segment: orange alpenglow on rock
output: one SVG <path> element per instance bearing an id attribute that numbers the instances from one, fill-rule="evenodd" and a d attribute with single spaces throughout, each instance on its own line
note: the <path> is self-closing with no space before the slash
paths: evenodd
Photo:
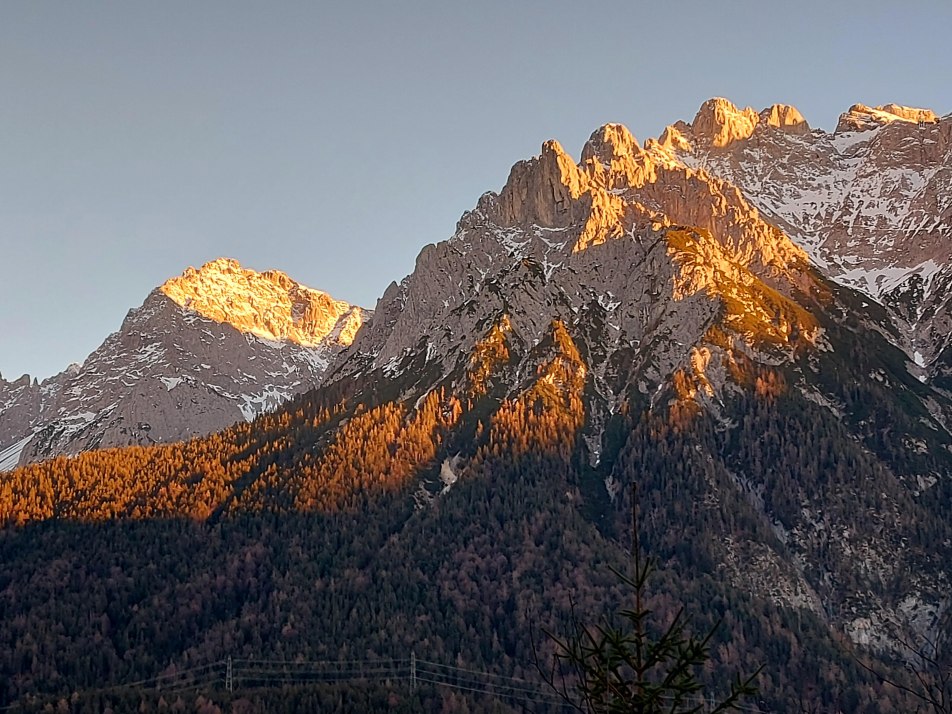
<path id="1" fill-rule="evenodd" d="M 0 384 L 0 438 L 0 469 L 97 448 L 167 442 L 208 434 L 241 420 L 249 421 L 321 383 L 332 360 L 351 343 L 371 313 L 299 284 L 280 271 L 256 273 L 229 259 L 217 259 L 197 269 L 191 268 L 152 291 L 141 306 L 130 311 L 119 330 L 108 337 L 81 365 L 69 369 L 37 386 Z"/>
<path id="2" fill-rule="evenodd" d="M 302 346 L 316 346 L 331 335 L 341 318 L 345 317 L 336 336 L 338 344 L 349 345 L 363 320 L 362 311 L 344 301 L 335 300 L 324 292 L 303 286 L 280 271 L 273 270 L 260 273 L 244 268 L 234 259 L 220 258 L 206 264 L 199 269 L 189 268 L 180 276 L 168 280 L 160 288 L 161 292 L 181 306 L 217 322 L 229 324 L 240 331 L 273 341 L 289 341 Z"/>
<path id="3" fill-rule="evenodd" d="M 692 127 L 696 137 L 706 139 L 712 146 L 719 147 L 727 146 L 734 141 L 747 138 L 752 135 L 759 120 L 757 113 L 750 106 L 741 111 L 731 102 L 722 98 L 715 98 L 705 102 L 701 107 L 695 117 Z"/>
<path id="4" fill-rule="evenodd" d="M 764 125 L 778 128 L 790 133 L 799 134 L 805 134 L 809 133 L 810 129 L 809 125 L 799 111 L 793 106 L 782 104 L 775 104 L 760 113 L 759 118 Z"/>
<path id="5" fill-rule="evenodd" d="M 893 122 L 924 123 L 933 124 L 939 121 L 938 115 L 929 109 L 910 107 L 891 103 L 873 107 L 861 104 L 855 104 L 846 112 L 840 115 L 836 129 L 837 133 L 849 131 L 868 131 Z"/>

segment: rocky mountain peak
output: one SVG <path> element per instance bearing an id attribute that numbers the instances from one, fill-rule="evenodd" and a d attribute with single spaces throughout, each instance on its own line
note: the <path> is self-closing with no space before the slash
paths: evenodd
<path id="1" fill-rule="evenodd" d="M 597 160 L 605 164 L 609 164 L 620 159 L 630 159 L 643 153 L 637 140 L 625 125 L 615 123 L 604 124 L 592 134 L 582 149 L 581 160 L 583 164 L 590 160 Z"/>
<path id="2" fill-rule="evenodd" d="M 160 292 L 180 306 L 216 322 L 229 324 L 242 332 L 275 341 L 289 341 L 302 346 L 313 346 L 322 342 L 335 328 L 344 315 L 354 324 L 340 331 L 341 339 L 351 339 L 365 317 L 362 311 L 343 301 L 335 300 L 324 292 L 305 287 L 280 271 L 271 270 L 260 273 L 243 267 L 234 259 L 218 258 L 197 269 L 190 267 L 180 276 L 168 280 L 159 288 Z"/>
<path id="3" fill-rule="evenodd" d="M 759 115 L 760 124 L 777 128 L 788 133 L 801 134 L 809 133 L 810 127 L 800 112 L 794 106 L 782 104 L 773 104 L 772 106 L 764 109 Z"/>
<path id="4" fill-rule="evenodd" d="M 655 146 L 667 151 L 682 152 L 692 151 L 696 142 L 698 148 L 709 149 L 723 149 L 736 142 L 745 140 L 766 129 L 778 130 L 786 134 L 805 135 L 811 131 L 810 126 L 796 107 L 778 103 L 770 106 L 757 113 L 750 107 L 741 110 L 728 100 L 721 98 L 713 98 L 703 103 L 691 124 L 679 121 L 665 129 L 657 141 L 649 140 L 645 147 L 650 151 Z"/>
<path id="5" fill-rule="evenodd" d="M 657 141 L 646 142 L 646 151 L 656 163 L 675 171 L 680 167 L 720 181 L 725 194 L 735 189 L 770 223 L 781 229 L 805 250 L 828 279 L 861 291 L 884 306 L 897 326 L 897 342 L 917 365 L 932 365 L 949 343 L 950 308 L 947 298 L 952 279 L 952 266 L 949 262 L 952 218 L 946 196 L 952 181 L 952 122 L 928 109 L 891 104 L 872 107 L 857 103 L 841 116 L 835 132 L 811 130 L 795 108 L 778 104 L 761 112 L 751 137 L 720 146 L 703 135 L 705 125 L 744 125 L 730 103 L 711 99 L 692 125 L 677 121 Z M 683 213 L 686 224 L 707 227 L 702 218 Z M 733 134 L 741 136 L 748 130 L 743 126 Z"/>
<path id="6" fill-rule="evenodd" d="M 840 115 L 836 129 L 836 133 L 851 131 L 866 131 L 898 121 L 912 123 L 937 123 L 940 119 L 932 110 L 905 106 L 890 103 L 885 105 L 870 107 L 863 104 L 853 104 L 848 111 Z"/>
<path id="7" fill-rule="evenodd" d="M 31 385 L 31 379 L 30 375 L 25 373 L 19 377 L 19 378 L 8 383 L 15 387 L 23 387 Z M 0 381 L 4 381 L 2 375 L 0 375 Z"/>
<path id="8" fill-rule="evenodd" d="M 523 228 L 533 226 L 548 230 L 565 230 L 559 241 L 576 252 L 621 235 L 634 226 L 690 225 L 710 230 L 739 262 L 773 266 L 772 270 L 786 271 L 793 264 L 805 262 L 806 256 L 779 232 L 762 221 L 757 212 L 732 185 L 677 162 L 674 149 L 649 141 L 643 149 L 628 129 L 620 124 L 607 124 L 594 131 L 582 151 L 581 160 L 577 165 L 556 140 L 546 141 L 539 156 L 515 164 L 501 193 L 483 195 L 476 212 L 502 228 Z M 785 126 L 798 126 L 799 112 L 780 106 L 766 114 Z M 667 144 L 689 141 L 682 132 L 692 133 L 691 126 L 669 127 Z M 751 109 L 747 114 L 753 127 L 760 119 Z M 725 100 L 710 100 L 709 106 L 723 109 Z M 470 215 L 463 223 L 471 226 L 480 219 Z"/>
<path id="9" fill-rule="evenodd" d="M 663 152 L 688 152 L 692 150 L 691 143 L 687 135 L 690 133 L 690 126 L 682 121 L 678 121 L 676 124 L 667 126 L 657 140 L 650 138 L 647 140 L 645 146 L 647 151 L 652 152 L 653 149 L 659 149 Z"/>
<path id="10" fill-rule="evenodd" d="M 638 188 L 655 179 L 656 169 L 650 155 L 639 145 L 636 139 L 623 124 L 606 124 L 595 131 L 583 147 L 579 167 L 588 175 L 591 186 L 601 189 L 608 194 L 592 196 L 595 207 L 600 203 L 609 214 L 613 212 L 610 205 L 614 196 L 632 189 Z"/>
<path id="11" fill-rule="evenodd" d="M 702 104 L 691 125 L 695 138 L 714 147 L 725 147 L 735 141 L 750 138 L 759 120 L 758 114 L 750 107 L 741 110 L 728 100 L 723 98 L 712 98 Z"/>
<path id="12" fill-rule="evenodd" d="M 371 313 L 299 284 L 281 271 L 254 272 L 231 259 L 221 258 L 197 268 L 190 268 L 151 292 L 141 306 L 130 311 L 120 328 L 84 361 L 37 385 L 26 376 L 11 384 L 0 379 L 0 471 L 18 465 L 96 448 L 172 441 L 209 433 L 241 420 L 250 420 L 322 382 L 330 362 L 352 341 Z"/>

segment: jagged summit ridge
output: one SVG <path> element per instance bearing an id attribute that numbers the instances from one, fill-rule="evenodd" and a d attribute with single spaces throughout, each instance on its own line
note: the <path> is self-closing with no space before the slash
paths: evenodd
<path id="1" fill-rule="evenodd" d="M 242 267 L 235 259 L 219 258 L 197 269 L 190 267 L 181 275 L 167 281 L 158 289 L 178 305 L 217 322 L 229 324 L 242 332 L 273 341 L 286 341 L 309 347 L 319 345 L 343 322 L 337 330 L 337 339 L 342 344 L 348 344 L 367 316 L 366 311 L 339 300 L 335 300 L 324 292 L 303 286 L 280 271 L 272 270 L 260 273 Z"/>
<path id="2" fill-rule="evenodd" d="M 810 320 L 782 300 L 802 300 L 804 295 L 829 295 L 828 283 L 816 283 L 817 266 L 831 277 L 838 277 L 800 228 L 772 203 L 773 187 L 785 199 L 813 176 L 829 182 L 836 192 L 857 178 L 855 156 L 870 142 L 909 144 L 888 132 L 918 128 L 906 120 L 865 135 L 840 136 L 812 129 L 795 106 L 775 104 L 758 113 L 718 99 L 704 103 L 693 126 L 682 122 L 667 131 L 669 141 L 648 139 L 643 146 L 623 124 L 611 123 L 595 129 L 577 161 L 555 139 L 544 142 L 537 156 L 515 163 L 502 190 L 483 194 L 475 209 L 463 215 L 451 240 L 424 248 L 417 259 L 416 270 L 400 284 L 393 283 L 380 300 L 377 320 L 336 370 L 337 377 L 383 368 L 388 376 L 399 374 L 419 354 L 432 367 L 451 372 L 460 353 L 466 354 L 486 326 L 506 314 L 513 334 L 529 346 L 542 339 L 552 317 L 570 325 L 588 310 L 588 301 L 619 307 L 598 349 L 611 353 L 625 343 L 642 344 L 658 334 L 678 335 L 675 345 L 697 344 L 705 321 L 722 320 L 752 342 L 769 338 L 777 343 L 822 343 L 822 336 Z M 913 346 L 901 335 L 892 339 L 909 354 L 911 373 L 927 381 L 926 366 L 949 340 L 948 318 L 923 314 L 933 333 L 946 336 L 932 345 L 913 335 Z M 674 345 L 652 370 L 655 380 L 692 357 Z M 865 179 L 882 184 L 905 174 L 883 170 L 880 164 Z M 923 287 L 931 294 L 947 294 L 936 267 Z M 836 176 L 838 157 L 850 156 L 850 176 Z M 835 217 L 815 211 L 816 228 L 836 224 Z M 889 156 L 898 166 L 908 166 L 907 153 Z M 667 304 L 676 319 L 651 319 L 664 311 Z M 944 139 L 928 151 L 947 151 Z"/>
<path id="3" fill-rule="evenodd" d="M 568 229 L 575 252 L 618 236 L 635 224 L 640 228 L 687 225 L 708 229 L 740 263 L 768 266 L 781 273 L 807 256 L 759 217 L 758 211 L 731 184 L 641 147 L 628 129 L 618 124 L 607 124 L 594 132 L 583 149 L 577 164 L 555 140 L 546 141 L 539 156 L 515 164 L 505 185 L 498 195 L 486 194 L 478 207 L 501 227 L 533 226 L 549 229 Z"/>
<path id="4" fill-rule="evenodd" d="M 690 124 L 681 120 L 666 128 L 659 139 L 661 145 L 670 148 L 684 148 L 696 142 L 710 149 L 723 149 L 736 142 L 746 140 L 757 134 L 772 130 L 795 135 L 810 133 L 810 126 L 796 107 L 784 104 L 774 104 L 757 113 L 751 106 L 741 109 L 725 98 L 712 98 L 703 103 Z"/>
<path id="5" fill-rule="evenodd" d="M 716 97 L 703 102 L 691 123 L 679 121 L 666 128 L 660 139 L 662 145 L 676 140 L 677 135 L 685 135 L 709 148 L 724 148 L 737 141 L 743 141 L 769 129 L 776 129 L 788 134 L 801 135 L 810 133 L 811 127 L 797 108 L 789 104 L 776 103 L 757 112 L 751 107 L 739 108 L 729 100 L 721 97 Z M 873 130 L 894 122 L 917 124 L 932 124 L 940 121 L 940 117 L 930 109 L 907 106 L 891 103 L 871 107 L 857 102 L 840 115 L 835 133 Z"/>
<path id="6" fill-rule="evenodd" d="M 463 215 L 451 240 L 423 248 L 413 274 L 389 288 L 379 302 L 374 321 L 344 357 L 331 380 L 381 368 L 388 377 L 400 373 L 416 355 L 441 372 L 452 372 L 489 325 L 504 318 L 513 339 L 530 346 L 544 339 L 552 320 L 573 326 L 589 311 L 609 311 L 601 318 L 611 326 L 598 336 L 598 350 L 609 354 L 656 339 L 671 345 L 653 354 L 643 388 L 692 359 L 690 352 L 709 326 L 720 319 L 743 327 L 743 340 L 785 343 L 818 338 L 814 325 L 771 313 L 777 305 L 783 313 L 783 297 L 754 320 L 745 320 L 736 306 L 758 303 L 768 289 L 762 280 L 787 292 L 810 287 L 807 256 L 780 231 L 766 223 L 734 187 L 706 173 L 651 155 L 622 124 L 607 124 L 593 131 L 577 162 L 555 139 L 544 142 L 538 156 L 515 163 L 500 193 L 484 193 L 475 209 Z M 602 363 L 592 366 L 600 378 L 617 368 Z"/>

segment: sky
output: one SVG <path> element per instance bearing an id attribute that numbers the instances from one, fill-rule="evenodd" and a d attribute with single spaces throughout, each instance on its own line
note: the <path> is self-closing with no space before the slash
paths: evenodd
<path id="1" fill-rule="evenodd" d="M 605 122 L 624 122 L 642 142 L 680 118 L 690 122 L 703 100 L 720 95 L 758 110 L 777 101 L 795 105 L 812 125 L 830 130 L 850 104 L 900 103 L 952 113 L 952 2 L 821 2 L 576 2 L 519 0 L 362 2 L 57 2 L 0 0 L 0 375 L 47 377 L 85 358 L 165 279 L 223 255 L 257 270 L 274 268 L 335 297 L 372 308 L 389 283 L 410 273 L 421 247 L 451 237 L 458 219 L 486 191 L 503 187 L 512 163 L 537 154 L 543 141 L 554 137 L 577 158 L 586 137 Z"/>

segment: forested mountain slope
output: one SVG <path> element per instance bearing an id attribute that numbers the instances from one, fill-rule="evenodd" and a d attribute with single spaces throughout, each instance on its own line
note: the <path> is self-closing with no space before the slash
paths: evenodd
<path id="1" fill-rule="evenodd" d="M 716 692 L 725 689 L 728 673 L 762 666 L 761 711 L 797 711 L 801 701 L 819 711 L 907 711 L 910 703 L 858 665 L 856 655 L 893 668 L 907 654 L 900 642 L 944 641 L 948 634 L 952 441 L 948 428 L 952 405 L 939 377 L 926 381 L 893 341 L 889 316 L 867 297 L 830 281 L 731 184 L 691 167 L 659 163 L 620 125 L 596 130 L 577 163 L 552 141 L 534 159 L 516 164 L 500 194 L 486 193 L 449 240 L 422 250 L 413 274 L 390 288 L 321 387 L 258 419 L 188 443 L 93 452 L 18 469 L 0 479 L 1 601 L 0 660 L 5 702 L 35 691 L 67 692 L 227 657 L 329 659 L 401 656 L 409 647 L 431 659 L 532 679 L 532 643 L 541 626 L 559 630 L 574 608 L 588 619 L 618 608 L 628 595 L 608 568 L 627 567 L 631 486 L 638 484 L 644 547 L 663 564 L 650 596 L 661 619 L 683 604 L 697 631 L 723 618 L 704 677 Z"/>

